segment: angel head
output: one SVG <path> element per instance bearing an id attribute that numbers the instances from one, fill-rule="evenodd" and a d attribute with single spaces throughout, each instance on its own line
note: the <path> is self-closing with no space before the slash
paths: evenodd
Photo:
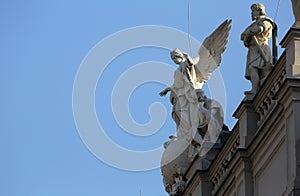
<path id="1" fill-rule="evenodd" d="M 174 49 L 174 50 L 170 52 L 171 58 L 174 62 L 174 63 L 179 64 L 184 61 L 184 56 L 182 52 L 177 48 Z"/>
<path id="2" fill-rule="evenodd" d="M 257 19 L 261 16 L 266 16 L 266 13 L 265 8 L 263 4 L 257 3 L 259 4 L 252 4 L 251 9 L 252 12 L 251 13 L 252 20 L 256 20 Z"/>

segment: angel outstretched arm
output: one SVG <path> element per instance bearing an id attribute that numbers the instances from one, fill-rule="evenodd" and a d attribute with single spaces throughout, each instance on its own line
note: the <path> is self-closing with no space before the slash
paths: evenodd
<path id="1" fill-rule="evenodd" d="M 182 70 L 178 69 L 174 72 L 174 82 L 172 86 L 166 88 L 158 94 L 160 94 L 160 96 L 165 96 L 168 92 L 173 90 L 177 92 L 180 89 L 184 88 L 184 84 L 183 77 L 185 77 L 183 72 L 182 74 Z"/>
<path id="2" fill-rule="evenodd" d="M 158 94 L 161 96 L 165 96 L 168 92 L 172 90 L 171 87 L 168 87 L 166 88 Z"/>

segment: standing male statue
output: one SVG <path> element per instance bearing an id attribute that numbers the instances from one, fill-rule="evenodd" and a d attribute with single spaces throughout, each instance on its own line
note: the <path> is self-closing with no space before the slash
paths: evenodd
<path id="1" fill-rule="evenodd" d="M 251 7 L 251 16 L 254 21 L 251 25 L 247 27 L 245 31 L 241 35 L 241 39 L 246 47 L 248 48 L 247 61 L 246 66 L 246 70 L 245 75 L 246 79 L 251 80 L 252 86 L 252 90 L 244 92 L 247 95 L 252 95 L 256 94 L 258 90 L 264 81 L 271 70 L 273 66 L 271 62 L 272 62 L 272 57 L 270 49 L 268 42 L 272 36 L 273 22 L 270 18 L 266 17 L 265 8 L 263 4 L 253 4 Z"/>

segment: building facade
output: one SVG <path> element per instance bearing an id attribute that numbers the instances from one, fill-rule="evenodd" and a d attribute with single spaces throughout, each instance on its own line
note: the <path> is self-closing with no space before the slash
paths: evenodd
<path id="1" fill-rule="evenodd" d="M 300 195 L 300 28 L 296 27 L 292 27 L 288 32 L 280 44 L 285 50 L 279 59 L 268 77 L 255 96 L 251 101 L 247 100 L 242 101 L 234 114 L 238 121 L 222 146 L 214 146 L 205 156 L 197 155 L 189 167 L 185 175 L 186 185 L 184 191 L 179 195 L 186 196 L 206 196 L 210 195 L 227 196 L 263 196 Z"/>

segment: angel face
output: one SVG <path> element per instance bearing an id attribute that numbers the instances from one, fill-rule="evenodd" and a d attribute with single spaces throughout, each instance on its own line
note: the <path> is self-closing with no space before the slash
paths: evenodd
<path id="1" fill-rule="evenodd" d="M 183 57 L 174 55 L 171 55 L 171 59 L 172 59 L 174 63 L 179 64 L 182 62 L 183 62 L 184 58 L 183 60 Z"/>

